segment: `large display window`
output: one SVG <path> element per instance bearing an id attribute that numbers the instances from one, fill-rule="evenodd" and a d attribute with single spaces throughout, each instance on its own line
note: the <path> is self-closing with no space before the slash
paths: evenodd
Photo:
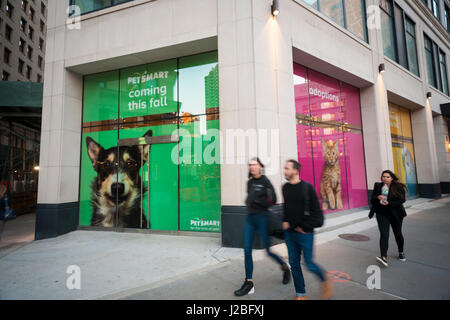
<path id="1" fill-rule="evenodd" d="M 359 95 L 359 90 L 352 86 L 297 64 L 294 64 L 294 83 L 297 129 L 298 161 L 302 164 L 301 178 L 313 184 L 321 202 L 322 208 L 326 213 L 367 206 L 367 191 Z"/>
<path id="2" fill-rule="evenodd" d="M 82 149 L 81 156 L 79 225 L 86 226 L 151 229 L 157 230 L 221 232 L 220 171 L 218 80 L 217 52 L 201 54 L 86 76 L 84 80 Z"/>
<path id="3" fill-rule="evenodd" d="M 389 102 L 390 125 L 394 165 L 394 170 L 400 181 L 406 185 L 408 189 L 407 197 L 414 197 L 417 193 L 417 181 L 414 149 L 411 119 L 411 115 L 409 110 L 400 107 Z"/>

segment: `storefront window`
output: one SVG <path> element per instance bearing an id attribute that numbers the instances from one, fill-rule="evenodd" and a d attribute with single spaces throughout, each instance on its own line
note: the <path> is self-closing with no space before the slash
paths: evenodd
<path id="1" fill-rule="evenodd" d="M 360 207 L 367 205 L 367 187 L 366 183 L 360 110 L 359 89 L 294 63 L 294 85 L 297 121 L 298 160 L 302 165 L 301 178 L 313 184 L 326 213 Z"/>
<path id="2" fill-rule="evenodd" d="M 220 232 L 221 203 L 220 199 L 219 124 L 218 71 L 217 52 L 213 52 L 87 76 L 84 82 L 82 151 L 80 189 L 80 225 L 87 226 Z M 180 144 L 171 140 L 173 135 L 180 135 Z"/>
<path id="3" fill-rule="evenodd" d="M 415 160 L 410 111 L 393 104 L 389 104 L 390 122 L 392 145 L 394 164 L 394 170 L 401 182 L 406 184 L 408 189 L 408 196 L 410 197 L 416 195 L 417 191 L 417 184 Z"/>

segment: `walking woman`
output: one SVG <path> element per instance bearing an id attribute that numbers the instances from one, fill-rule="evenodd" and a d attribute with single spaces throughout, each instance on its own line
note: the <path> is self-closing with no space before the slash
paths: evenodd
<path id="1" fill-rule="evenodd" d="M 389 239 L 389 229 L 391 225 L 393 230 L 399 253 L 398 258 L 402 261 L 406 261 L 406 257 L 404 251 L 404 239 L 402 233 L 402 226 L 403 218 L 407 215 L 403 205 L 405 201 L 406 187 L 403 183 L 399 182 L 398 178 L 391 170 L 386 170 L 382 172 L 381 178 L 382 182 L 375 183 L 371 200 L 372 208 L 369 214 L 369 218 L 373 217 L 374 212 L 376 212 L 376 217 L 380 234 L 380 247 L 381 255 L 375 260 L 384 267 L 388 267 L 387 259 L 387 255 Z"/>
<path id="2" fill-rule="evenodd" d="M 245 224 L 244 233 L 245 274 L 246 274 L 245 282 L 240 289 L 234 292 L 236 296 L 241 296 L 254 293 L 252 249 L 255 235 L 255 232 L 258 232 L 262 241 L 261 241 L 268 255 L 280 265 L 283 272 L 283 284 L 288 284 L 290 280 L 290 271 L 288 265 L 277 255 L 270 251 L 270 240 L 268 234 L 267 227 L 268 223 L 267 219 L 268 209 L 277 201 L 274 189 L 270 181 L 262 172 L 264 166 L 258 158 L 253 158 L 249 163 L 249 179 L 247 185 L 248 196 L 246 202 L 248 213 Z"/>

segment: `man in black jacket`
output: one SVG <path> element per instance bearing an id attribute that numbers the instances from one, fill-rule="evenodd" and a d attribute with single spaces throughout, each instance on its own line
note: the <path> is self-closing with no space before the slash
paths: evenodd
<path id="1" fill-rule="evenodd" d="M 332 294 L 331 280 L 327 280 L 326 275 L 323 269 L 313 261 L 314 228 L 319 227 L 323 224 L 323 215 L 316 192 L 311 184 L 305 181 L 300 180 L 299 175 L 301 166 L 296 160 L 288 160 L 285 165 L 284 170 L 285 178 L 289 181 L 283 186 L 284 208 L 283 228 L 285 231 L 285 239 L 289 255 L 289 261 L 296 291 L 296 295 L 295 300 L 306 300 L 305 283 L 301 268 L 300 261 L 302 250 L 307 268 L 312 272 L 317 275 L 322 282 L 322 298 L 329 299 Z"/>

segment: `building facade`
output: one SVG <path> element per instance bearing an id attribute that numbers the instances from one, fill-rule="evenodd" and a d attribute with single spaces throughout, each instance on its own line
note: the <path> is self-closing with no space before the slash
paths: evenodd
<path id="1" fill-rule="evenodd" d="M 281 207 L 284 161 L 297 158 L 302 165 L 301 178 L 314 184 L 325 214 L 366 208 L 373 186 L 384 169 L 395 171 L 408 188 L 409 197 L 437 198 L 450 189 L 450 151 L 447 108 L 449 101 L 448 68 L 449 62 L 448 1 L 334 0 L 330 1 L 280 0 L 278 16 L 271 13 L 272 0 L 155 0 L 111 1 L 49 1 L 48 32 L 46 58 L 36 239 L 51 237 L 79 228 L 116 230 L 133 229 L 169 232 L 208 232 L 221 235 L 224 246 L 242 246 L 242 228 L 246 213 L 245 202 L 249 158 L 259 156 L 266 165 L 266 173 L 274 185 L 279 199 L 275 211 Z"/>
<path id="2" fill-rule="evenodd" d="M 0 0 L 0 50 L 1 54 L 0 59 L 1 67 L 0 69 L 2 82 L 3 81 L 43 82 L 44 74 L 46 42 L 47 16 L 48 5 L 47 0 Z"/>

